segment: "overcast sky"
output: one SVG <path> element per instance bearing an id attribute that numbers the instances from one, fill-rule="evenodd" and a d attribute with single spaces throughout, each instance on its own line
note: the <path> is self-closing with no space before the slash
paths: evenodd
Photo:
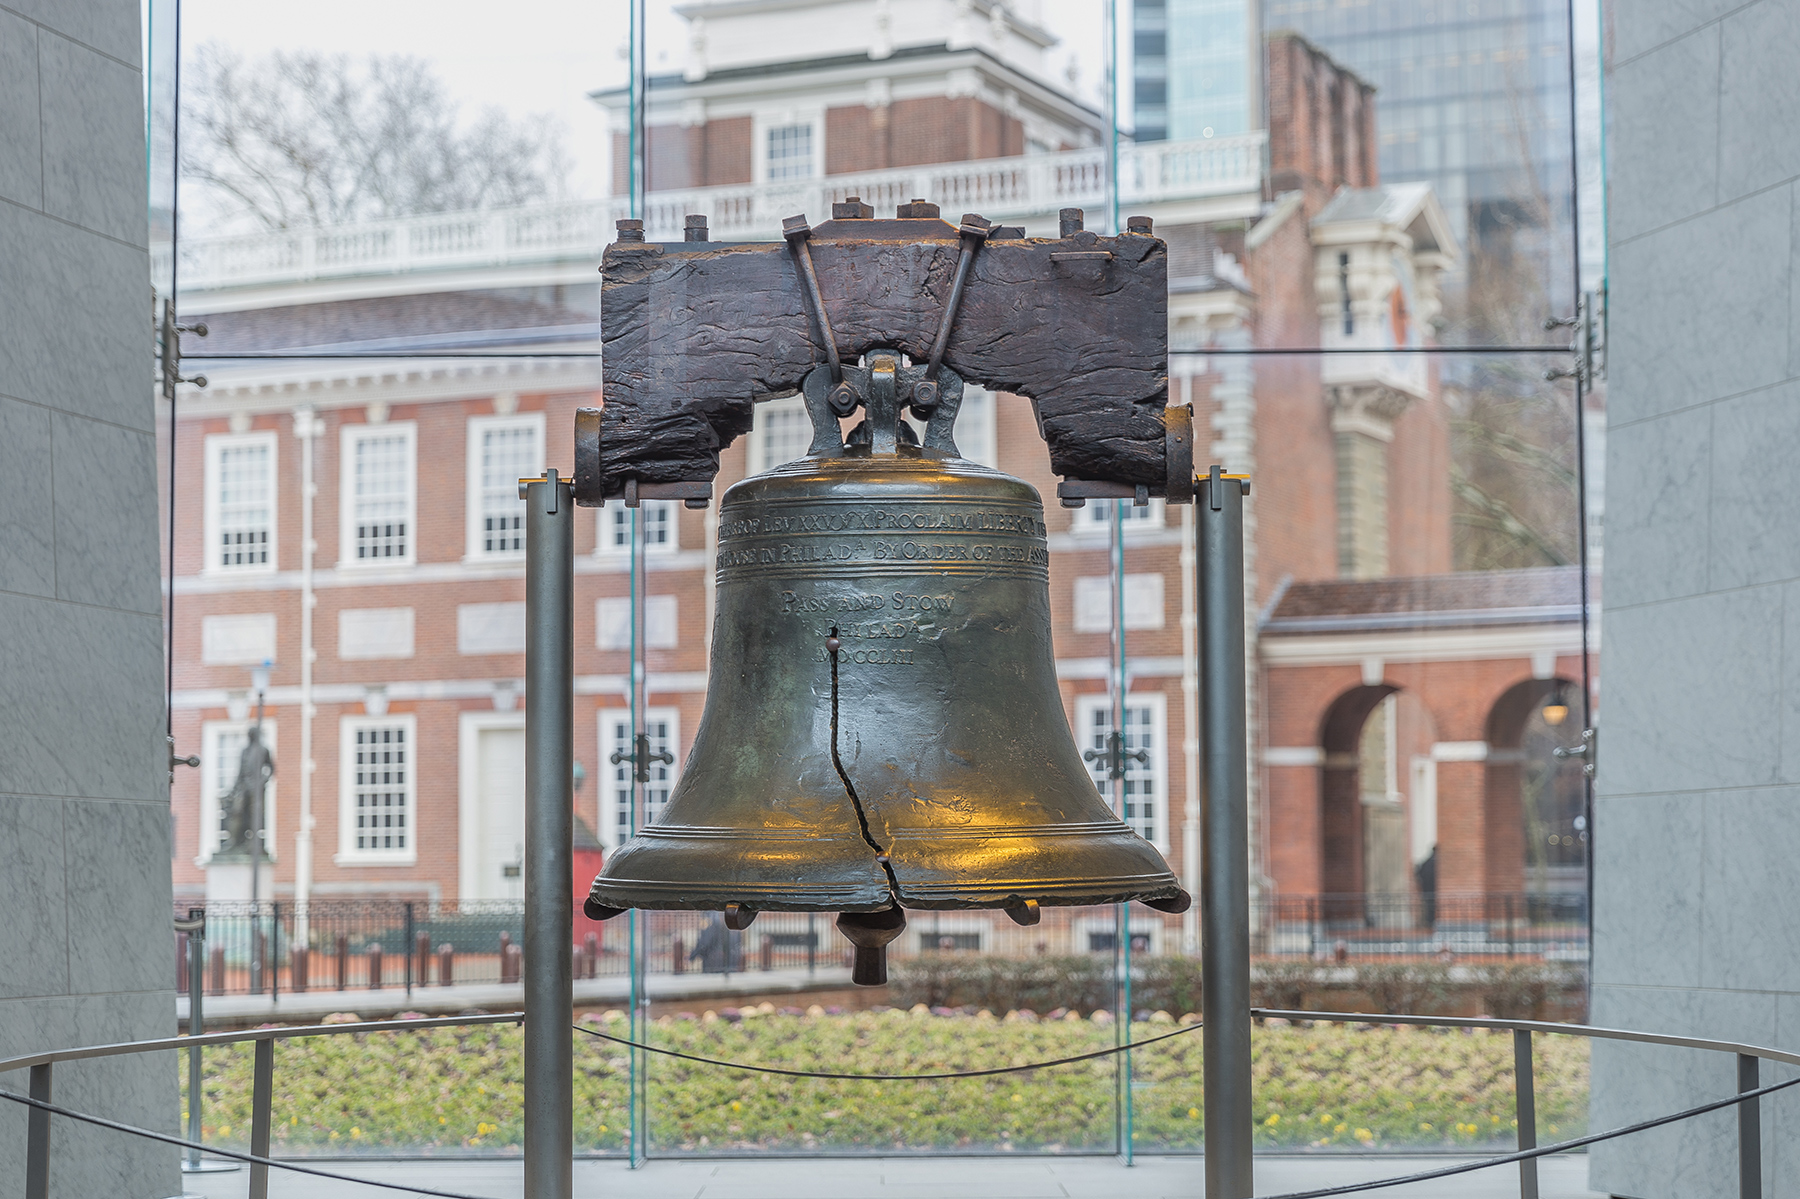
<path id="1" fill-rule="evenodd" d="M 253 57 L 277 48 L 304 48 L 358 55 L 405 53 L 428 59 L 469 111 L 495 104 L 515 115 L 551 112 L 565 123 L 575 170 L 572 186 L 579 197 L 606 194 L 608 145 L 604 117 L 585 94 L 594 88 L 624 85 L 628 9 L 626 0 L 309 0 L 182 0 L 182 37 L 186 53 L 211 40 Z M 1049 53 L 1058 78 L 1069 56 L 1076 57 L 1081 91 L 1097 104 L 1102 68 L 1101 4 L 1096 0 L 1038 0 L 1043 22 L 1064 40 Z M 666 0 L 649 0 L 649 55 L 652 72 L 680 69 L 685 55 L 684 24 Z"/>

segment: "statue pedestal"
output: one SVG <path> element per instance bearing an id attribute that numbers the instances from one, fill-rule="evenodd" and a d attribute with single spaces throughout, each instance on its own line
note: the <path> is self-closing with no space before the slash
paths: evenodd
<path id="1" fill-rule="evenodd" d="M 250 858 L 246 856 L 216 857 L 206 866 L 206 902 L 249 902 L 252 897 L 252 868 Z M 275 899 L 272 863 L 265 859 L 260 863 L 257 894 L 260 901 L 267 902 Z"/>

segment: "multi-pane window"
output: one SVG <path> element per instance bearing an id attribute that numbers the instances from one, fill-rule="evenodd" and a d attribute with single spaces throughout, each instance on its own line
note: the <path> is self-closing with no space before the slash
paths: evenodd
<path id="1" fill-rule="evenodd" d="M 769 401 L 756 405 L 749 453 L 751 473 L 761 473 L 804 456 L 812 443 L 813 429 L 801 399 L 797 398 Z"/>
<path id="2" fill-rule="evenodd" d="M 646 553 L 667 553 L 678 549 L 676 506 L 674 501 L 644 500 L 636 511 L 641 514 L 643 540 Z M 605 554 L 625 554 L 630 552 L 632 515 L 633 511 L 621 502 L 609 502 L 603 512 L 598 549 Z"/>
<path id="3" fill-rule="evenodd" d="M 616 848 L 632 835 L 633 748 L 630 716 L 615 709 L 601 712 L 601 741 L 608 755 L 619 753 L 623 760 L 613 765 L 601 798 L 605 808 L 600 814 L 599 836 L 606 848 Z M 643 784 L 644 804 L 640 826 L 657 821 L 666 806 L 678 774 L 679 758 L 676 710 L 652 708 L 646 711 L 642 730 L 647 735 L 649 753 L 667 752 L 676 758 L 674 765 L 654 760 L 649 763 L 649 780 Z"/>
<path id="4" fill-rule="evenodd" d="M 203 860 L 210 858 L 225 842 L 230 811 L 230 797 L 239 773 L 242 754 L 248 738 L 248 724 L 240 722 L 206 722 L 202 729 L 200 829 L 198 856 Z M 276 823 L 276 779 L 271 777 L 264 787 L 262 851 L 272 857 L 276 840 L 272 833 Z M 264 745 L 274 754 L 276 726 L 271 720 L 264 723 L 261 735 Z"/>
<path id="5" fill-rule="evenodd" d="M 1154 497 L 1147 505 L 1141 507 L 1129 500 L 1089 500 L 1083 508 L 1075 510 L 1075 531 L 1094 532 L 1103 531 L 1113 525 L 1115 511 L 1120 514 L 1123 528 L 1128 533 L 1143 529 L 1164 527 L 1164 500 Z"/>
<path id="6" fill-rule="evenodd" d="M 273 566 L 272 547 L 274 527 L 275 437 L 269 433 L 215 436 L 207 438 L 207 466 L 210 507 L 207 568 L 219 570 L 268 569 Z"/>
<path id="7" fill-rule="evenodd" d="M 767 156 L 766 161 L 768 181 L 778 181 L 810 178 L 813 174 L 813 129 L 811 124 L 800 123 L 769 127 L 766 132 Z"/>
<path id="8" fill-rule="evenodd" d="M 541 413 L 522 416 L 472 419 L 469 428 L 469 485 L 470 505 L 469 556 L 474 557 L 522 556 L 525 546 L 524 518 L 525 506 L 518 494 L 519 479 L 538 476 L 543 468 L 543 421 Z"/>
<path id="9" fill-rule="evenodd" d="M 416 726 L 411 718 L 385 719 L 346 719 L 342 730 L 344 767 L 341 849 L 348 858 L 410 859 L 415 855 L 414 812 L 416 785 L 414 763 Z"/>
<path id="10" fill-rule="evenodd" d="M 1118 815 L 1135 832 L 1154 843 L 1166 844 L 1167 832 L 1166 760 L 1164 741 L 1164 709 L 1159 697 L 1143 698 L 1129 697 L 1123 707 L 1123 811 Z M 1087 763 L 1102 798 L 1116 810 L 1116 780 L 1111 777 L 1110 735 L 1113 731 L 1111 701 L 1105 696 L 1081 697 L 1077 709 L 1077 742 L 1082 751 L 1096 753 Z M 1143 750 L 1143 761 L 1133 756 Z"/>
<path id="11" fill-rule="evenodd" d="M 415 425 L 408 423 L 346 426 L 343 431 L 342 486 L 344 550 L 342 563 L 358 565 L 409 565 L 415 557 Z"/>

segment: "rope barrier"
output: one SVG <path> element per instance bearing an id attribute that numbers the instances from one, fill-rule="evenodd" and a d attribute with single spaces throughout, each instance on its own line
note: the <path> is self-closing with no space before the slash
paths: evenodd
<path id="1" fill-rule="evenodd" d="M 1325 1199 L 1443 1178 L 1543 1157 L 1663 1126 L 1772 1094 L 1800 1084 L 1800 1076 L 1674 1113 L 1615 1129 L 1536 1148 L 1403 1176 L 1263 1197 L 1258 1199 Z M 0 1088 L 1 1098 L 88 1124 L 234 1160 L 339 1181 L 443 1199 L 482 1199 L 486 1197 L 356 1177 L 234 1150 L 211 1147 L 179 1137 L 87 1114 Z M 1189 1033 L 1203 1026 L 1195 1024 L 1143 1041 L 1079 1055 L 1030 1064 L 974 1071 L 900 1075 L 877 1075 L 802 1071 L 730 1062 L 631 1041 L 577 1025 L 574 1029 L 610 1042 L 658 1054 L 731 1069 L 796 1077 L 844 1080 L 903 1081 L 982 1077 L 1027 1071 L 1101 1058 Z"/>
<path id="2" fill-rule="evenodd" d="M 619 1045 L 703 1064 L 744 1071 L 793 1077 L 839 1080 L 890 1081 L 914 1081 L 985 1077 L 1030 1071 L 1102 1058 L 1150 1045 L 1199 1030 L 1203 1025 L 1197 1022 L 1166 1034 L 1088 1053 L 1022 1065 L 990 1068 L 980 1070 L 897 1075 L 883 1074 L 862 1074 L 806 1071 L 726 1061 L 632 1041 L 580 1025 L 574 1025 L 575 1030 Z"/>
<path id="3" fill-rule="evenodd" d="M 1261 1196 L 1256 1199 L 1323 1199 L 1451 1176 L 1542 1157 L 1643 1131 L 1728 1107 L 1777 1092 L 1800 1082 L 1799 1077 L 1715 1101 L 1680 1112 L 1601 1133 L 1592 1134 L 1559 1143 L 1401 1177 L 1271 1196 Z"/>
<path id="4" fill-rule="evenodd" d="M 200 1150 L 210 1155 L 327 1179 L 433 1197 L 437 1199 L 492 1199 L 486 1197 L 356 1177 L 243 1152 L 204 1145 L 175 1136 L 83 1113 L 41 1100 L 0 1089 L 0 1097 L 51 1113 L 100 1127 L 158 1141 L 183 1148 Z"/>

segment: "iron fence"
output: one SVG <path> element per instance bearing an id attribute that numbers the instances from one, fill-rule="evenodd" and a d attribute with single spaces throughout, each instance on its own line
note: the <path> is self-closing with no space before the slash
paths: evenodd
<path id="1" fill-rule="evenodd" d="M 210 996 L 425 988 L 519 982 L 522 976 L 523 901 L 331 900 L 176 904 L 176 916 L 205 915 L 202 990 Z M 1511 893 L 1462 895 L 1328 895 L 1267 897 L 1252 905 L 1253 950 L 1259 957 L 1340 961 L 1394 958 L 1587 960 L 1588 944 L 1585 898 L 1582 894 Z M 645 970 L 652 974 L 816 971 L 848 965 L 849 948 L 826 913 L 764 913 L 745 931 L 728 930 L 717 912 L 655 911 L 637 914 Z M 894 959 L 934 953 L 968 953 L 1012 957 L 1112 953 L 1121 928 L 1116 907 L 1044 909 L 1040 925 L 1021 928 L 996 911 L 911 912 L 906 933 L 889 950 Z M 627 975 L 630 966 L 625 917 L 601 925 L 577 912 L 571 959 L 576 980 Z M 1134 906 L 1127 917 L 1134 955 L 1196 955 L 1190 922 Z M 175 981 L 179 994 L 189 991 L 188 932 L 175 932 Z"/>

